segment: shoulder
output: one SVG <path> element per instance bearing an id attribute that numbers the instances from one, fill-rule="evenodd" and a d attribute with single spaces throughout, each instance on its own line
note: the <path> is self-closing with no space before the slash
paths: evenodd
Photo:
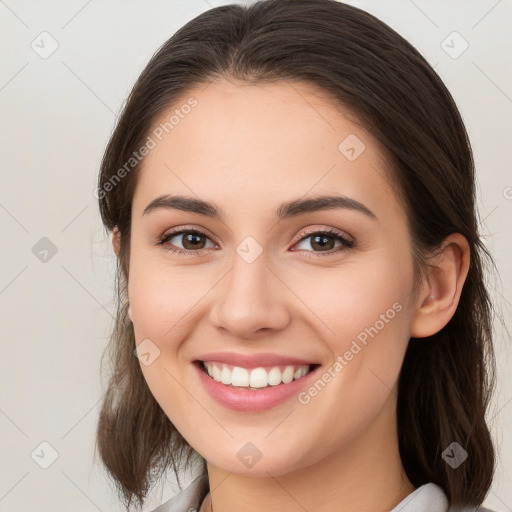
<path id="1" fill-rule="evenodd" d="M 482 507 L 450 507 L 448 499 L 442 488 L 433 482 L 421 485 L 394 508 L 391 512 L 494 512 L 493 510 Z"/>
<path id="2" fill-rule="evenodd" d="M 482 507 L 472 507 L 466 506 L 468 507 L 456 507 L 458 508 L 453 507 L 449 508 L 448 512 L 496 512 L 493 510 L 488 508 Z"/>
<path id="3" fill-rule="evenodd" d="M 194 479 L 182 490 L 170 499 L 155 509 L 150 512 L 197 512 L 204 498 L 209 490 L 209 486 L 207 474 L 201 474 Z"/>
<path id="4" fill-rule="evenodd" d="M 471 507 L 467 506 L 468 507 L 460 507 L 454 508 L 456 507 L 452 507 L 447 511 L 450 512 L 496 512 L 493 510 L 488 508 L 482 507 Z"/>

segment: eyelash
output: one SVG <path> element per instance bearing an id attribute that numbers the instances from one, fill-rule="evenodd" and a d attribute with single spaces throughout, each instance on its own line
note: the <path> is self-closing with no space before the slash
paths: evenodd
<path id="1" fill-rule="evenodd" d="M 305 251 L 308 258 L 314 258 L 331 255 L 353 248 L 355 244 L 353 241 L 345 237 L 338 231 L 331 228 L 330 229 L 313 231 L 302 233 L 302 237 L 297 241 L 295 245 L 314 235 L 324 235 L 331 236 L 338 240 L 342 243 L 342 248 L 333 249 L 329 251 Z M 197 229 L 180 229 L 163 234 L 160 238 L 158 238 L 156 245 L 160 246 L 164 246 L 168 241 L 176 236 L 184 234 L 193 234 L 202 235 L 208 238 L 211 238 L 204 232 Z M 176 254 L 191 255 L 201 255 L 209 249 L 202 249 L 195 251 L 169 247 L 167 250 Z"/>

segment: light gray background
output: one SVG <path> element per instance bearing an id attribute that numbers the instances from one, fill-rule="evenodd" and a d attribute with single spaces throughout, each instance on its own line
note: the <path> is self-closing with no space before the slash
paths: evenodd
<path id="1" fill-rule="evenodd" d="M 103 149 L 132 84 L 154 51 L 183 24 L 208 8 L 229 3 L 210 0 L 138 1 L 43 1 L 0 0 L 0 124 L 1 158 L 0 219 L 1 232 L 0 299 L 2 353 L 0 419 L 1 436 L 0 511 L 122 511 L 100 465 L 93 463 L 94 434 L 101 395 L 99 374 L 100 360 L 112 326 L 115 262 L 109 239 L 104 234 L 93 192 Z M 512 4 L 510 0 L 451 1 L 403 0 L 349 1 L 380 17 L 413 43 L 435 68 L 450 89 L 462 113 L 473 144 L 478 175 L 481 228 L 500 269 L 501 281 L 492 281 L 493 294 L 508 326 L 511 319 L 512 250 L 510 221 L 512 212 L 511 134 L 512 120 L 511 32 Z M 499 384 L 491 415 L 500 459 L 496 479 L 485 505 L 499 511 L 512 511 L 512 427 L 512 394 L 509 342 L 498 323 L 496 342 Z M 178 491 L 172 476 L 163 486 L 157 488 L 145 510 L 149 510 Z M 45 236 L 58 248 L 42 263 L 32 249 Z M 45 30 L 59 43 L 55 52 L 44 60 L 30 45 L 50 48 L 50 36 L 39 36 Z M 41 442 L 48 442 L 59 456 L 46 470 L 37 463 L 51 463 L 51 449 Z M 470 47 L 455 59 L 464 42 L 451 32 L 457 31 Z"/>

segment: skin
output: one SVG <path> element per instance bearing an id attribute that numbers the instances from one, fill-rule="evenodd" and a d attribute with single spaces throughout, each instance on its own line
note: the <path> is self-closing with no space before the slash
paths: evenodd
<path id="1" fill-rule="evenodd" d="M 389 511 L 415 489 L 406 476 L 399 456 L 396 425 L 397 380 L 409 338 L 429 336 L 440 330 L 454 314 L 469 264 L 468 242 L 459 233 L 449 236 L 415 297 L 412 293 L 413 262 L 406 214 L 390 186 L 376 141 L 359 125 L 307 84 L 247 85 L 221 80 L 189 91 L 199 104 L 145 157 L 132 204 L 129 282 L 130 315 L 138 344 L 148 337 L 161 352 L 150 366 L 140 365 L 148 386 L 165 413 L 191 446 L 208 461 L 210 492 L 199 510 L 233 511 Z M 307 405 L 293 398 L 279 407 L 256 413 L 241 413 L 225 408 L 213 401 L 200 384 L 190 362 L 206 351 L 275 352 L 320 362 L 327 369 L 348 350 L 356 336 L 374 323 L 397 302 L 403 307 Z M 336 193 L 358 200 L 374 212 L 377 220 L 350 209 L 330 209 L 276 222 L 274 212 L 283 201 Z M 141 215 L 148 202 L 164 193 L 189 195 L 216 203 L 224 211 L 224 222 L 189 212 L 167 209 Z M 180 226 L 206 231 L 209 238 L 201 238 L 204 255 L 195 255 L 183 234 L 172 239 L 175 248 L 190 248 L 190 256 L 168 252 L 171 241 L 162 246 L 154 245 L 160 235 Z M 326 251 L 314 246 L 311 234 L 331 227 L 354 239 L 355 247 L 345 249 L 331 237 Z M 236 254 L 236 247 L 249 235 L 261 246 L 262 254 L 250 264 Z M 354 134 L 365 144 L 365 150 L 351 162 L 337 148 L 349 134 Z M 239 450 L 249 441 L 263 454 L 258 462 L 249 469 L 236 457 Z M 176 104 L 155 120 L 155 126 L 168 119 Z M 115 229 L 112 241 L 117 254 L 122 235 Z"/>

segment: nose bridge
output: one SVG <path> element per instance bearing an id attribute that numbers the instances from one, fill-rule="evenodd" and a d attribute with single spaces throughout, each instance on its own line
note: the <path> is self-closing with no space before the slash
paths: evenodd
<path id="1" fill-rule="evenodd" d="M 253 240 L 246 240 L 239 245 L 233 255 L 231 270 L 223 281 L 212 310 L 212 321 L 219 327 L 223 327 L 239 337 L 248 337 L 254 332 L 264 328 L 281 328 L 287 324 L 288 318 L 283 292 L 279 281 L 268 267 L 272 266 L 267 253 L 257 247 Z"/>

